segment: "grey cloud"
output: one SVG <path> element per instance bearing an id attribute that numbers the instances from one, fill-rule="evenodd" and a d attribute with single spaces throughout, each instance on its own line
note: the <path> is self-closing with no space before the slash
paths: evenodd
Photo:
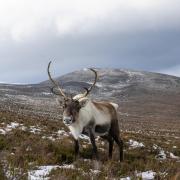
<path id="1" fill-rule="evenodd" d="M 118 32 L 114 33 L 110 32 L 89 34 L 90 35 L 75 35 L 60 37 L 55 34 L 44 32 L 37 38 L 30 42 L 20 43 L 10 42 L 2 46 L 0 50 L 0 56 L 1 68 L 0 66 L 1 76 L 0 81 L 3 81 L 11 83 L 15 82 L 24 83 L 36 83 L 47 79 L 46 69 L 48 61 L 50 60 L 54 61 L 52 69 L 53 68 L 54 75 L 58 76 L 80 68 L 92 66 L 97 67 L 127 68 L 140 70 L 155 71 L 169 68 L 180 64 L 179 58 L 180 54 L 180 31 L 174 30 L 174 31 L 160 29 L 162 30 L 156 31 L 133 32 L 123 33 Z"/>
<path id="2" fill-rule="evenodd" d="M 121 0 L 115 1 L 107 1 L 102 5 L 102 1 L 93 1 L 88 5 L 82 1 L 78 1 L 77 9 L 74 8 L 74 4 L 64 1 L 55 4 L 50 1 L 43 2 L 45 6 L 42 7 L 42 1 L 36 2 L 36 11 L 33 9 L 35 1 L 31 1 L 29 5 L 32 8 L 24 7 L 23 12 L 16 2 L 14 6 L 19 10 L 10 12 L 2 6 L 0 9 L 5 9 L 5 15 L 0 17 L 0 25 L 9 24 L 7 29 L 0 28 L 0 82 L 15 83 L 15 82 L 24 83 L 36 83 L 47 79 L 47 75 L 46 71 L 47 65 L 50 60 L 54 61 L 52 69 L 56 77 L 71 71 L 90 66 L 97 67 L 126 68 L 159 72 L 170 72 L 175 71 L 179 76 L 178 70 L 180 66 L 179 55 L 180 57 L 180 5 L 178 0 L 164 0 L 150 1 L 140 0 L 136 2 L 129 0 L 125 1 Z M 49 11 L 45 11 L 45 7 L 49 7 Z M 58 24 L 62 28 L 60 31 Z"/>

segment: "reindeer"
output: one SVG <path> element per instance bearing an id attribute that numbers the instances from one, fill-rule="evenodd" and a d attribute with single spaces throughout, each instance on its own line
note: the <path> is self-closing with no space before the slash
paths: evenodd
<path id="1" fill-rule="evenodd" d="M 121 162 L 123 159 L 123 142 L 119 135 L 119 131 L 117 111 L 118 105 L 114 103 L 110 102 L 102 102 L 104 101 L 99 102 L 92 100 L 87 97 L 95 85 L 97 81 L 97 73 L 94 69 L 90 69 L 95 75 L 95 79 L 93 84 L 88 88 L 84 88 L 85 92 L 70 98 L 64 93 L 62 89 L 55 80 L 51 77 L 50 70 L 49 71 L 51 62 L 49 62 L 47 70 L 49 78 L 53 85 L 52 92 L 57 95 L 63 96 L 64 99 L 63 104 L 63 123 L 68 127 L 71 132 L 74 139 L 75 145 L 75 157 L 79 156 L 79 135 L 83 134 L 88 135 L 92 144 L 93 149 L 93 153 L 96 159 L 99 159 L 97 148 L 95 141 L 95 136 L 99 136 L 105 139 L 109 142 L 109 157 L 111 160 L 112 155 L 114 140 L 117 144 L 119 148 L 119 152 L 120 160 Z M 54 89 L 54 88 L 56 88 L 56 93 Z"/>

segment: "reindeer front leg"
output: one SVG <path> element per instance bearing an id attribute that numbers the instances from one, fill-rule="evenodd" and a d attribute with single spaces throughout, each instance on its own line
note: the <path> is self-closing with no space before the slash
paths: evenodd
<path id="1" fill-rule="evenodd" d="M 95 141 L 95 139 L 94 135 L 91 128 L 90 130 L 89 128 L 89 135 L 93 148 L 93 156 L 94 154 L 97 161 L 99 158 L 97 148 Z"/>
<path id="2" fill-rule="evenodd" d="M 74 146 L 75 154 L 75 158 L 76 160 L 79 155 L 79 141 L 76 139 L 74 139 Z"/>

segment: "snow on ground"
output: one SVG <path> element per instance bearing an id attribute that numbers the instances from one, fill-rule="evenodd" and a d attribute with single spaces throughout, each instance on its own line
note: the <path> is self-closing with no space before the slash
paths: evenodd
<path id="1" fill-rule="evenodd" d="M 90 172 L 95 175 L 99 174 L 101 171 L 92 169 L 90 169 Z"/>
<path id="2" fill-rule="evenodd" d="M 155 143 L 153 146 L 153 150 L 154 148 L 155 150 L 159 148 L 159 145 L 158 147 Z"/>
<path id="3" fill-rule="evenodd" d="M 162 148 L 159 152 L 159 154 L 155 157 L 160 160 L 165 160 L 166 158 L 166 154 L 164 150 Z"/>
<path id="4" fill-rule="evenodd" d="M 41 128 L 33 126 L 30 126 L 30 132 L 35 134 L 39 134 L 41 132 Z"/>
<path id="5" fill-rule="evenodd" d="M 16 122 L 11 122 L 11 123 L 6 125 L 6 127 L 4 127 L 0 128 L 0 134 L 3 134 L 4 135 L 16 128 L 20 126 L 22 124 L 20 124 Z"/>
<path id="6" fill-rule="evenodd" d="M 6 131 L 4 129 L 0 129 L 0 134 L 6 135 L 4 134 L 6 134 Z"/>
<path id="7" fill-rule="evenodd" d="M 156 172 L 154 172 L 151 170 L 149 171 L 142 172 L 136 173 L 135 172 L 135 176 L 139 179 L 140 178 L 142 178 L 142 180 L 154 180 L 155 178 Z M 130 180 L 135 178 L 127 177 L 123 177 L 125 178 L 120 178 L 120 180 Z"/>
<path id="8" fill-rule="evenodd" d="M 23 125 L 20 127 L 18 128 L 22 130 L 22 131 L 26 131 L 27 129 L 27 127 Z"/>
<path id="9" fill-rule="evenodd" d="M 66 131 L 62 130 L 58 130 L 57 135 L 60 136 L 69 136 L 69 135 Z"/>
<path id="10" fill-rule="evenodd" d="M 130 177 L 126 177 L 124 178 L 120 178 L 120 180 L 131 180 L 131 178 Z"/>
<path id="11" fill-rule="evenodd" d="M 156 155 L 156 158 L 160 160 L 164 160 L 167 159 L 167 156 L 171 158 L 172 159 L 180 159 L 180 157 L 176 156 L 171 152 L 166 151 L 164 150 L 160 147 L 156 145 L 153 145 L 153 149 L 160 151 L 158 153 L 158 155 Z M 174 149 L 174 146 L 173 147 Z"/>
<path id="12" fill-rule="evenodd" d="M 50 172 L 54 169 L 56 169 L 59 167 L 57 166 L 40 166 L 39 165 L 38 170 L 33 170 L 28 172 L 28 180 L 45 180 L 50 179 L 46 176 L 48 176 Z"/>
<path id="13" fill-rule="evenodd" d="M 58 139 L 56 138 L 55 138 L 52 136 L 42 136 L 42 139 L 48 139 L 52 141 L 54 141 Z"/>
<path id="14" fill-rule="evenodd" d="M 20 124 L 16 122 L 11 122 L 10 126 L 9 124 L 8 127 L 13 129 L 14 128 L 18 127 Z"/>
<path id="15" fill-rule="evenodd" d="M 154 172 L 152 170 L 148 171 L 139 173 L 138 172 L 136 176 L 139 177 L 143 178 L 141 179 L 144 180 L 154 180 L 156 173 L 157 172 Z"/>
<path id="16" fill-rule="evenodd" d="M 74 169 L 79 171 L 83 173 L 81 174 L 86 174 L 83 170 L 79 168 L 74 168 L 76 167 L 72 164 L 68 165 L 65 164 L 61 166 L 57 165 L 53 165 L 41 166 L 38 167 L 34 170 L 30 170 L 28 173 L 28 180 L 49 180 L 50 178 L 48 177 L 52 170 L 55 170 L 59 168 L 60 169 L 70 169 L 74 170 Z M 90 173 L 93 175 L 96 175 L 100 173 L 101 171 L 93 169 L 90 169 Z"/>
<path id="17" fill-rule="evenodd" d="M 63 130 L 58 130 L 58 131 L 52 134 L 53 135 L 46 136 L 42 136 L 43 139 L 48 139 L 53 141 L 61 139 L 65 136 L 69 136 L 69 133 Z"/>
<path id="18" fill-rule="evenodd" d="M 143 143 L 140 143 L 131 139 L 130 138 L 129 143 L 130 147 L 133 148 L 145 147 Z"/>
<path id="19" fill-rule="evenodd" d="M 170 158 L 175 159 L 180 159 L 180 157 L 176 156 L 171 152 L 169 154 Z"/>
<path id="20" fill-rule="evenodd" d="M 36 170 L 32 170 L 28 172 L 28 180 L 46 180 L 51 179 L 48 176 L 52 170 L 55 170 L 59 168 L 68 169 L 73 169 L 75 168 L 74 165 L 61 165 L 63 166 L 55 165 L 50 165 L 48 166 L 41 166 L 37 167 L 37 169 Z"/>
<path id="21" fill-rule="evenodd" d="M 97 81 L 96 86 L 100 88 L 104 86 L 103 83 L 98 83 Z M 90 82 L 86 82 L 91 85 L 94 83 Z"/>
<path id="22" fill-rule="evenodd" d="M 19 129 L 23 131 L 28 131 L 34 134 L 40 134 L 42 132 L 42 128 L 41 128 L 37 126 L 30 126 L 29 128 L 25 126 L 22 124 L 20 124 L 16 122 L 10 122 L 12 123 L 5 125 L 7 126 L 3 126 L 6 124 L 2 123 L 1 123 L 3 127 L 0 127 L 0 134 L 6 135 L 6 134 L 14 129 L 18 128 Z M 59 131 L 52 133 L 52 135 L 48 136 L 44 136 L 41 138 L 45 139 L 49 139 L 53 141 L 57 140 L 55 139 L 60 139 L 65 136 L 69 136 L 69 133 L 63 130 L 59 130 Z M 80 137 L 85 139 L 85 136 Z"/>
<path id="23" fill-rule="evenodd" d="M 4 123 L 1 123 L 3 126 L 4 127 L 0 127 L 0 134 L 6 135 L 6 134 L 14 129 L 22 129 L 20 130 L 24 131 L 28 130 L 28 127 L 27 127 L 22 124 L 16 122 L 12 122 L 10 123 L 5 126 L 4 125 Z M 30 126 L 29 129 L 30 132 L 35 134 L 39 134 L 41 132 L 41 128 L 34 126 Z"/>
<path id="24" fill-rule="evenodd" d="M 162 148 L 155 144 L 153 145 L 153 149 L 160 151 L 158 153 L 158 155 L 156 155 L 156 159 L 163 160 L 165 160 L 167 157 L 165 152 Z"/>
<path id="25" fill-rule="evenodd" d="M 52 93 L 46 92 L 42 92 L 42 95 L 48 96 L 53 94 Z"/>
<path id="26" fill-rule="evenodd" d="M 153 146 L 153 150 L 154 149 L 159 151 L 158 155 L 156 155 L 156 158 L 160 160 L 165 160 L 167 158 L 167 154 L 169 154 L 169 157 L 172 159 L 180 159 L 180 157 L 176 156 L 171 152 L 166 151 L 166 152 L 160 147 L 154 144 Z M 174 149 L 174 146 L 173 147 Z"/>
<path id="27" fill-rule="evenodd" d="M 86 140 L 90 140 L 89 137 L 83 134 L 79 135 L 79 138 L 82 139 Z"/>

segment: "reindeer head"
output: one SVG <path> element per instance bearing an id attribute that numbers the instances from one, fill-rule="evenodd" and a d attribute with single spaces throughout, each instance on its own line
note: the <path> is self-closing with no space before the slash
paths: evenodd
<path id="1" fill-rule="evenodd" d="M 50 68 L 51 60 L 48 65 L 48 70 L 47 68 L 49 78 L 53 85 L 54 85 L 51 89 L 52 93 L 59 96 L 63 96 L 64 99 L 62 103 L 61 103 L 63 106 L 63 120 L 64 124 L 68 126 L 75 122 L 77 119 L 79 115 L 79 112 L 82 107 L 84 107 L 84 103 L 83 99 L 87 98 L 86 97 L 90 92 L 95 85 L 97 80 L 97 72 L 93 69 L 90 68 L 91 71 L 94 72 L 95 76 L 95 79 L 93 84 L 88 88 L 84 87 L 85 91 L 83 94 L 79 94 L 75 96 L 72 99 L 72 95 L 71 97 L 69 97 L 64 93 L 62 89 L 56 81 L 52 78 L 49 70 Z M 58 91 L 57 93 L 54 89 L 55 87 Z"/>

